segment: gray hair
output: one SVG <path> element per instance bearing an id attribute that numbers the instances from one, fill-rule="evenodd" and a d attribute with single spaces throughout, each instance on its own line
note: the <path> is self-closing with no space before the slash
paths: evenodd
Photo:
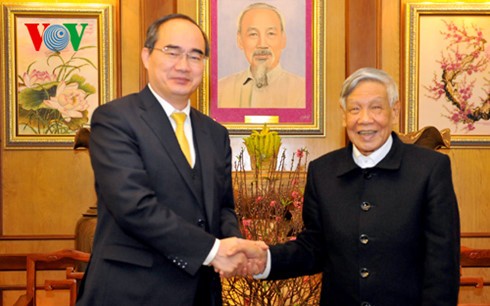
<path id="1" fill-rule="evenodd" d="M 366 67 L 358 70 L 353 73 L 345 80 L 343 84 L 342 89 L 340 96 L 340 103 L 343 109 L 346 110 L 346 99 L 351 93 L 361 82 L 366 81 L 373 81 L 381 83 L 385 86 L 387 93 L 388 100 L 391 107 L 398 101 L 398 88 L 396 83 L 394 79 L 388 74 L 385 71 L 374 68 Z"/>
<path id="2" fill-rule="evenodd" d="M 276 13 L 280 20 L 281 30 L 283 33 L 284 31 L 284 26 L 285 24 L 284 19 L 282 15 L 277 8 L 273 6 L 266 3 L 262 3 L 258 2 L 259 3 L 255 3 L 251 4 L 242 11 L 239 16 L 237 22 L 237 33 L 241 33 L 241 25 L 243 17 L 247 12 L 253 9 L 267 9 L 271 10 Z"/>

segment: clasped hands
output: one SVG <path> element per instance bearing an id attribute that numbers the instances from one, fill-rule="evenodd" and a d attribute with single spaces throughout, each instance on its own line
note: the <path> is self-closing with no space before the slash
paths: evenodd
<path id="1" fill-rule="evenodd" d="M 219 273 L 221 277 L 229 277 L 237 275 L 252 275 L 262 273 L 266 267 L 268 246 L 262 241 L 254 241 L 233 237 L 220 240 L 220 246 L 217 254 L 211 263 L 215 271 Z"/>

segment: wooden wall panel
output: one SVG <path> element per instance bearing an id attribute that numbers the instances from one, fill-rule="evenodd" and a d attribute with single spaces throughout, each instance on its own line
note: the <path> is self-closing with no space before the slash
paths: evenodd
<path id="1" fill-rule="evenodd" d="M 146 31 L 152 22 L 157 19 L 168 14 L 175 13 L 177 12 L 177 0 L 167 0 L 163 1 L 147 0 L 141 0 L 140 21 L 141 25 L 140 30 L 140 50 L 144 45 L 144 41 L 146 38 Z M 148 82 L 146 70 L 144 66 L 140 64 L 140 79 L 139 77 L 140 88 L 143 88 Z M 137 61 L 141 63 L 141 60 Z"/>
<path id="2" fill-rule="evenodd" d="M 399 79 L 400 65 L 400 48 L 399 44 L 400 36 L 399 27 L 400 17 L 400 13 L 394 13 L 400 11 L 400 5 L 399 1 L 387 0 L 382 0 L 381 5 L 381 16 L 379 30 L 380 42 L 378 45 L 380 46 L 379 65 L 392 76 L 399 85 L 400 83 Z"/>
<path id="3" fill-rule="evenodd" d="M 140 43 L 143 39 L 141 37 L 142 30 L 141 29 L 142 26 L 140 16 L 141 7 L 139 1 L 127 0 L 121 0 L 121 32 L 117 34 L 117 38 L 120 42 L 121 46 L 121 56 L 123 64 L 123 73 L 121 75 L 121 94 L 124 95 L 140 91 L 141 87 L 139 78 L 141 66 L 140 54 L 141 48 Z"/>
<path id="4" fill-rule="evenodd" d="M 3 170 L 4 183 L 2 188 L 4 200 L 3 217 L 3 235 L 38 235 L 69 234 L 73 235 L 76 222 L 81 215 L 89 206 L 94 204 L 96 200 L 93 186 L 94 182 L 88 152 L 65 150 L 32 152 L 28 151 L 5 151 L 3 155 L 5 163 Z"/>
<path id="5" fill-rule="evenodd" d="M 360 68 L 365 67 L 379 67 L 381 53 L 380 46 L 381 36 L 380 38 L 381 0 L 346 0 L 346 54 L 346 74 L 348 75 Z"/>

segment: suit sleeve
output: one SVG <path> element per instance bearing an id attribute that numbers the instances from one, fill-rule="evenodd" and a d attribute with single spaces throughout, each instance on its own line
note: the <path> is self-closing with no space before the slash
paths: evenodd
<path id="1" fill-rule="evenodd" d="M 458 297 L 460 273 L 460 228 L 458 207 L 456 198 L 453 187 L 450 161 L 448 157 L 443 155 L 433 167 L 427 188 L 428 193 L 425 220 L 425 235 L 426 247 L 425 268 L 423 288 L 423 305 L 456 305 Z"/>
<path id="2" fill-rule="evenodd" d="M 315 173 L 314 163 L 312 162 L 309 167 L 304 197 L 303 213 L 303 218 L 305 229 L 299 234 L 295 240 L 278 245 L 270 247 L 271 255 L 271 272 L 268 279 L 283 279 L 305 275 L 309 275 L 321 272 L 321 265 L 319 261 L 325 245 L 323 238 L 323 231 L 320 218 L 321 214 L 320 209 L 320 204 L 317 197 Z"/>
<path id="3" fill-rule="evenodd" d="M 221 220 L 220 225 L 220 231 L 222 236 L 218 238 L 230 237 L 242 237 L 239 227 L 235 210 L 235 206 L 234 199 L 232 181 L 232 165 L 231 161 L 232 157 L 232 152 L 230 144 L 230 139 L 227 130 L 225 130 L 225 137 L 224 144 L 226 165 L 225 170 L 224 194 L 222 200 L 220 204 L 220 216 Z"/>

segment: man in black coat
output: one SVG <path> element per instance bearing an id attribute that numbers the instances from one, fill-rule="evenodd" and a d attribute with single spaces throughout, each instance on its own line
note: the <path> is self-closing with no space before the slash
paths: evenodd
<path id="1" fill-rule="evenodd" d="M 453 187 L 449 156 L 425 148 L 402 143 L 392 129 L 398 118 L 399 106 L 396 82 L 382 70 L 364 68 L 353 73 L 344 83 L 340 100 L 344 115 L 344 124 L 351 143 L 346 147 L 327 154 L 309 163 L 303 213 L 305 229 L 295 240 L 281 245 L 271 246 L 267 265 L 264 272 L 256 278 L 282 279 L 302 275 L 323 272 L 321 305 L 338 306 L 413 306 L 428 305 L 453 306 L 457 304 L 459 285 L 460 228 L 458 206 Z M 250 250 L 248 256 L 259 256 Z M 268 256 L 264 250 L 262 257 Z"/>

